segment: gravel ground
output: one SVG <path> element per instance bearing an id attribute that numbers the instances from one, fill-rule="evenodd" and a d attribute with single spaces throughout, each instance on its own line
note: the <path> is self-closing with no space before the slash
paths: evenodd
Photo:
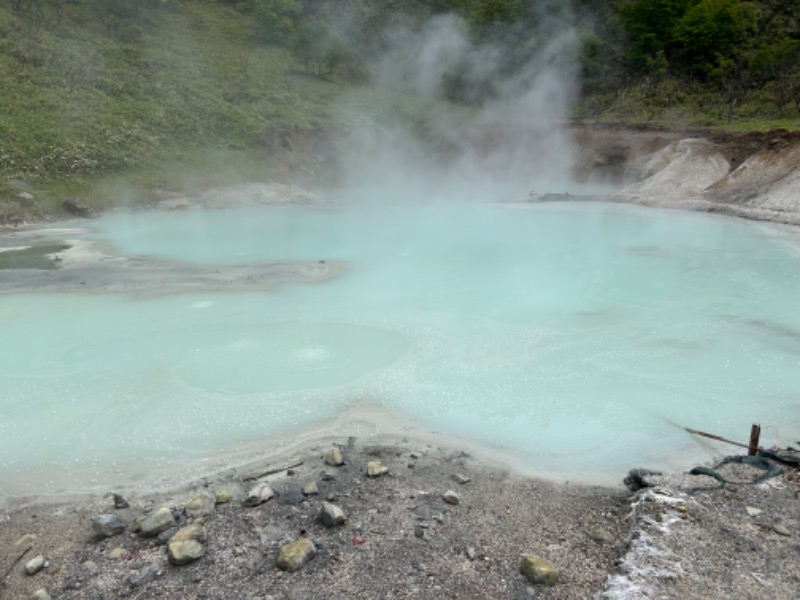
<path id="1" fill-rule="evenodd" d="M 251 474 L 302 462 L 299 466 L 257 480 L 268 482 L 277 496 L 251 509 L 241 503 L 248 489 L 257 483 L 244 471 L 164 495 L 129 497 L 130 508 L 115 510 L 110 495 L 46 504 L 19 499 L 8 504 L 0 534 L 3 574 L 9 569 L 4 598 L 29 598 L 38 588 L 47 588 L 52 598 L 147 598 L 163 596 L 185 598 L 591 598 L 603 589 L 608 574 L 627 549 L 627 490 L 547 483 L 485 466 L 461 451 L 400 439 L 365 445 L 351 439 L 340 444 L 346 463 L 340 467 L 326 465 L 322 457 L 329 446 L 311 446 L 278 464 L 251 465 Z M 208 531 L 204 557 L 186 566 L 170 566 L 164 544 L 134 534 L 130 525 L 147 510 L 164 506 L 181 507 L 199 494 L 214 495 L 225 489 L 234 497 L 205 519 Z M 317 547 L 316 557 L 294 574 L 275 567 L 280 547 L 306 535 Z M 561 573 L 557 586 L 535 586 L 520 574 L 521 554 L 534 553 L 551 562 Z M 101 541 L 92 539 L 91 515 L 112 512 L 129 525 L 124 533 Z M 326 498 L 346 512 L 347 523 L 328 529 L 319 519 L 320 508 Z M 40 553 L 50 564 L 35 575 L 25 575 L 23 564 Z M 367 477 L 366 463 L 377 460 L 389 469 L 384 476 Z M 314 480 L 320 493 L 304 497 L 302 487 Z M 442 497 L 447 490 L 456 492 L 459 504 L 448 504 Z M 122 558 L 112 558 L 114 548 L 125 548 Z M 11 565 L 29 544 L 32 550 Z"/>
<path id="2" fill-rule="evenodd" d="M 684 598 L 797 598 L 800 569 L 800 483 L 792 471 L 759 485 L 720 485 L 712 477 L 681 474 L 646 479 L 657 486 L 633 493 L 626 489 L 553 483 L 525 477 L 482 462 L 457 449 L 400 437 L 340 440 L 345 465 L 328 466 L 322 456 L 334 446 L 326 442 L 297 450 L 291 455 L 256 464 L 167 493 L 130 495 L 128 508 L 115 509 L 111 495 L 47 501 L 19 498 L 7 503 L 0 530 L 0 576 L 5 575 L 2 598 L 31 598 L 41 587 L 58 599 L 156 598 L 259 599 L 308 598 Z M 207 531 L 203 557 L 185 566 L 171 566 L 163 539 L 142 537 L 133 531 L 134 521 L 162 506 L 172 507 L 181 526 L 196 520 L 184 507 L 198 495 L 213 497 L 228 491 L 233 498 L 203 518 Z M 305 536 L 313 542 L 317 555 L 295 573 L 279 569 L 275 563 L 281 547 Z M 559 571 L 559 583 L 551 586 L 530 583 L 520 572 L 521 555 L 530 553 L 546 559 Z M 126 524 L 125 532 L 103 540 L 93 538 L 92 515 L 112 512 Z M 261 481 L 269 483 L 276 496 L 253 508 L 243 505 L 248 490 Z M 333 527 L 324 526 L 319 515 L 325 499 L 344 510 L 347 522 Z M 726 478 L 749 481 L 762 472 L 746 465 L 730 465 L 719 469 Z M 48 565 L 32 576 L 25 573 L 24 564 L 41 553 Z M 389 470 L 379 477 L 367 477 L 367 463 L 378 460 Z M 303 495 L 303 487 L 314 481 L 318 494 Z M 442 496 L 452 490 L 457 496 L 457 505 L 446 502 Z"/>

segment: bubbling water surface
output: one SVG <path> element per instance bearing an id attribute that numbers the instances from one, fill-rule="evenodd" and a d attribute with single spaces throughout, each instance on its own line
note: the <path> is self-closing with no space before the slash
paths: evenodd
<path id="1" fill-rule="evenodd" d="M 77 485 L 99 469 L 133 462 L 145 466 L 167 460 L 177 471 L 184 462 L 246 440 L 264 439 L 330 419 L 366 400 L 434 429 L 503 449 L 543 474 L 607 481 L 618 480 L 630 466 L 682 466 L 709 456 L 675 423 L 741 439 L 754 421 L 797 432 L 800 425 L 800 314 L 796 309 L 800 280 L 800 244 L 787 230 L 724 218 L 596 203 L 513 206 L 448 204 L 348 209 L 269 208 L 118 215 L 96 220 L 92 237 L 111 243 L 121 254 L 220 266 L 278 260 L 347 261 L 345 275 L 327 283 L 286 285 L 264 292 L 197 291 L 193 293 L 143 297 L 82 294 L 3 295 L 0 299 L 0 327 L 5 342 L 0 350 L 0 469 L 35 482 L 40 474 L 67 469 Z"/>

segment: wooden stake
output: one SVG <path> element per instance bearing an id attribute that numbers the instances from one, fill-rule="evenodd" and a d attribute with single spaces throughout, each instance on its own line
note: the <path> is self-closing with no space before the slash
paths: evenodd
<path id="1" fill-rule="evenodd" d="M 686 427 L 684 429 L 688 432 L 692 434 L 699 435 L 704 437 L 733 445 L 740 447 L 749 449 L 751 447 L 749 445 L 730 440 L 723 437 L 694 429 Z"/>
<path id="2" fill-rule="evenodd" d="M 752 456 L 756 456 L 759 446 L 759 442 L 761 429 L 760 424 L 753 424 L 751 430 L 749 445 L 748 450 L 748 455 Z"/>

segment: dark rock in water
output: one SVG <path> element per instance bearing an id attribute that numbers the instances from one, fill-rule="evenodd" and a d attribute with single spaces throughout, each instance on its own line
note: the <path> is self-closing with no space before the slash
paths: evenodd
<path id="1" fill-rule="evenodd" d="M 111 537 L 123 533 L 126 527 L 125 523 L 117 516 L 112 514 L 99 514 L 91 517 L 92 528 L 96 538 L 103 539 Z"/>
<path id="2" fill-rule="evenodd" d="M 62 206 L 66 212 L 75 216 L 84 217 L 91 217 L 94 211 L 87 205 L 74 198 L 69 198 L 63 202 Z"/>
<path id="3" fill-rule="evenodd" d="M 117 509 L 124 509 L 130 506 L 128 502 L 120 495 L 115 493 L 113 496 L 114 507 Z"/>

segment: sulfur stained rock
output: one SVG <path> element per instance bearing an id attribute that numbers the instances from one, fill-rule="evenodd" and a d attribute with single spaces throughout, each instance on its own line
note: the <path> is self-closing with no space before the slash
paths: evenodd
<path id="1" fill-rule="evenodd" d="M 531 554 L 527 554 L 522 557 L 520 569 L 521 573 L 527 578 L 530 583 L 542 585 L 554 585 L 558 582 L 559 576 L 558 570 L 550 563 L 541 557 Z"/>
<path id="2" fill-rule="evenodd" d="M 310 539 L 306 538 L 301 538 L 296 541 L 281 548 L 276 563 L 278 568 L 290 572 L 295 572 L 300 569 L 316 555 L 316 547 Z"/>

